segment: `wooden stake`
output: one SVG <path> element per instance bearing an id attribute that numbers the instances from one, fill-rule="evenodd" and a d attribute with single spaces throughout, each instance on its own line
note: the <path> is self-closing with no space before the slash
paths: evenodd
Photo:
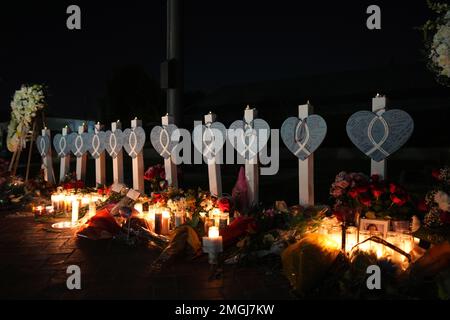
<path id="1" fill-rule="evenodd" d="M 70 152 L 65 156 L 60 158 L 60 170 L 59 181 L 62 182 L 67 174 L 69 173 L 70 167 Z M 67 136 L 69 132 L 69 130 L 67 126 L 62 129 L 62 136 Z"/>
<path id="2" fill-rule="evenodd" d="M 51 133 L 49 129 L 45 128 L 43 129 L 42 130 L 42 136 L 48 136 L 50 145 L 47 153 L 42 159 L 44 170 L 44 180 L 52 184 L 55 184 L 55 177 L 53 167 L 52 149 L 51 146 Z"/>

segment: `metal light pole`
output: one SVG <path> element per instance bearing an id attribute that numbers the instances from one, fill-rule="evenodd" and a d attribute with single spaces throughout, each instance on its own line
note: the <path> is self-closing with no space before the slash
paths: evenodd
<path id="1" fill-rule="evenodd" d="M 174 117 L 175 124 L 179 124 L 182 116 L 183 92 L 184 88 L 183 83 L 184 79 L 184 75 L 183 71 L 184 67 L 183 62 L 183 0 L 167 0 L 167 48 L 166 61 L 163 62 L 161 66 L 161 87 L 167 91 L 167 113 Z"/>

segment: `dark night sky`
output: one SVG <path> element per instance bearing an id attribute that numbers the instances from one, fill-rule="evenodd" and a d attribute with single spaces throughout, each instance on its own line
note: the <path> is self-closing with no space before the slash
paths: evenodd
<path id="1" fill-rule="evenodd" d="M 431 15 L 424 1 L 311 1 L 215 1 L 185 1 L 185 78 L 187 90 L 209 90 L 226 85 L 250 82 L 298 77 L 306 74 L 325 73 L 346 70 L 372 68 L 392 63 L 411 63 L 421 59 L 421 33 L 413 28 L 420 25 Z M 88 108 L 105 91 L 105 83 L 114 68 L 129 64 L 141 64 L 152 78 L 159 79 L 159 66 L 165 55 L 165 0 L 129 1 L 118 3 L 102 1 L 78 2 L 52 1 L 26 1 L 13 5 L 2 1 L 0 5 L 0 101 L 1 111 L 9 110 L 9 101 L 14 91 L 22 82 L 44 82 L 48 84 L 59 108 Z M 79 4 L 82 11 L 82 31 L 70 31 L 66 29 L 66 7 L 70 4 Z M 369 31 L 366 27 L 366 7 L 371 4 L 379 4 L 382 11 L 382 31 Z"/>

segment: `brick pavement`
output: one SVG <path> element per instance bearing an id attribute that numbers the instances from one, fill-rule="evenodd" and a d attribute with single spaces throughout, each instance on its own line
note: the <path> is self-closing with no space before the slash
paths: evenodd
<path id="1" fill-rule="evenodd" d="M 50 231 L 50 224 L 35 222 L 32 217 L 10 218 L 0 217 L 0 299 L 208 299 L 212 300 L 223 299 L 292 299 L 288 282 L 279 270 L 269 272 L 261 266 L 253 267 L 224 266 L 222 277 L 210 281 L 210 271 L 206 256 L 190 261 L 181 259 L 156 275 L 150 273 L 150 265 L 158 256 L 158 252 L 145 247 L 129 248 L 122 247 L 109 241 L 96 242 L 76 239 L 73 229 L 59 232 Z M 72 264 L 79 265 L 82 273 L 81 290 L 68 290 L 66 286 L 67 267 Z"/>

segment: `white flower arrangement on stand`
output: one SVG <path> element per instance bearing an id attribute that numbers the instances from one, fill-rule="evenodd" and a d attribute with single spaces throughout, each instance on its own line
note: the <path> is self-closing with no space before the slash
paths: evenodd
<path id="1" fill-rule="evenodd" d="M 31 123 L 37 112 L 45 107 L 45 101 L 44 86 L 37 84 L 28 86 L 23 84 L 20 89 L 15 92 L 13 99 L 11 102 L 11 119 L 8 126 L 7 145 L 9 151 L 14 152 L 25 146 L 25 142 L 24 138 L 26 134 L 30 129 Z"/>
<path id="2" fill-rule="evenodd" d="M 427 48 L 428 68 L 435 73 L 438 82 L 446 86 L 450 87 L 450 7 L 448 4 L 440 3 L 433 3 L 428 0 L 429 7 L 438 14 L 438 18 L 434 20 L 428 20 L 422 28 L 424 32 L 426 49 Z M 427 36 L 432 32 L 432 37 Z"/>

